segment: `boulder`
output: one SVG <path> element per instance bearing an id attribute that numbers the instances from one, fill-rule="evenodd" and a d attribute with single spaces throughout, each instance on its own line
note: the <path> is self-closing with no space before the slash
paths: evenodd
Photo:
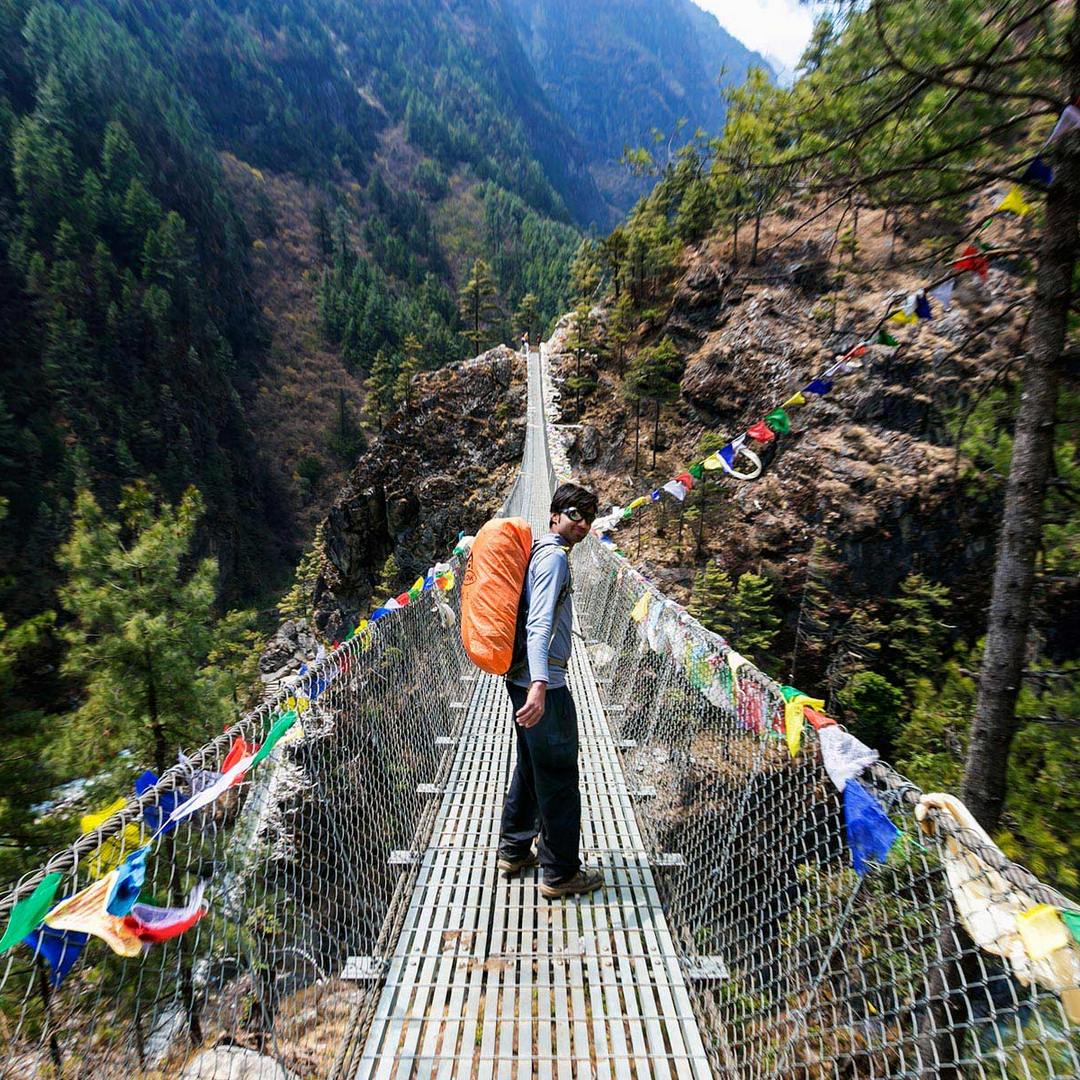
<path id="1" fill-rule="evenodd" d="M 179 1080 L 298 1080 L 289 1073 L 274 1059 L 247 1048 L 235 1046 L 219 1046 L 200 1054 L 189 1062 L 179 1076 Z"/>

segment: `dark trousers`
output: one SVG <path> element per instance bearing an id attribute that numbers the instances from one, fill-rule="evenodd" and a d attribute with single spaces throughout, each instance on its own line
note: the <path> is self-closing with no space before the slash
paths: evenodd
<path id="1" fill-rule="evenodd" d="M 528 852 L 533 839 L 539 835 L 538 853 L 545 881 L 555 883 L 571 878 L 580 871 L 579 847 L 581 812 L 578 766 L 578 731 L 576 710 L 569 689 L 562 687 L 546 690 L 544 716 L 531 728 L 525 729 L 513 719 L 516 741 L 517 761 L 503 809 L 499 848 L 500 854 L 512 858 L 522 857 Z M 507 684 L 515 715 L 525 703 L 528 689 Z"/>

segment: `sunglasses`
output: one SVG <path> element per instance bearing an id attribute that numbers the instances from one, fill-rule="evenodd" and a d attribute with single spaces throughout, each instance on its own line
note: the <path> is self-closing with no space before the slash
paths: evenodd
<path id="1" fill-rule="evenodd" d="M 580 511 L 575 507 L 570 507 L 563 512 L 570 520 L 576 523 L 584 521 L 586 524 L 591 526 L 595 518 L 596 514 L 590 514 Z"/>

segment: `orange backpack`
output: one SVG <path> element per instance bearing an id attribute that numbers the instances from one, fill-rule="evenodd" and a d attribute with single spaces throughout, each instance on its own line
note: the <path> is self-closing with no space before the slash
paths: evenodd
<path id="1" fill-rule="evenodd" d="M 466 653 L 475 665 L 485 672 L 498 675 L 507 674 L 513 660 L 521 598 L 532 547 L 532 533 L 528 522 L 521 518 L 496 518 L 485 523 L 478 532 L 472 545 L 462 583 L 461 604 L 461 636 Z"/>

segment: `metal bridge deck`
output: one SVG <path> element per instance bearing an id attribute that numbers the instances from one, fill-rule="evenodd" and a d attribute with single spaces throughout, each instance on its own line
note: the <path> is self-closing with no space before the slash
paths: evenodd
<path id="1" fill-rule="evenodd" d="M 356 1073 L 357 1078 L 442 1077 L 552 1078 L 709 1077 L 711 1073 L 635 815 L 634 808 L 586 652 L 576 634 L 568 676 L 579 719 L 584 862 L 604 869 L 607 887 L 587 897 L 548 902 L 539 895 L 537 869 L 506 880 L 495 867 L 499 820 L 513 762 L 512 706 L 501 679 L 477 673 L 436 818 Z M 529 356 L 529 399 L 527 433 L 520 478 L 503 512 L 526 515 L 535 530 L 544 528 L 553 483 L 545 428 L 540 355 Z"/>
<path id="2" fill-rule="evenodd" d="M 500 678 L 478 675 L 428 850 L 423 855 L 416 886 L 361 1059 L 357 1077 L 707 1077 L 711 1073 L 634 814 L 632 802 L 585 652 L 576 640 L 569 676 L 581 726 L 582 850 L 586 864 L 605 868 L 606 888 L 587 897 L 549 902 L 539 896 L 537 869 L 507 881 L 495 868 L 499 815 L 513 760 L 510 701 Z"/>

